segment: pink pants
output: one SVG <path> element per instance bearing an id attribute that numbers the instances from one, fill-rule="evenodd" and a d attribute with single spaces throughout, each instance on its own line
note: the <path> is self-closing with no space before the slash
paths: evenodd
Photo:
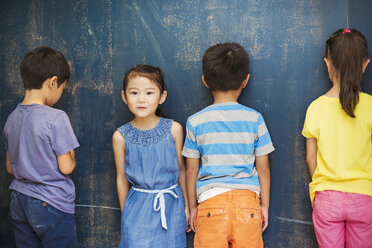
<path id="1" fill-rule="evenodd" d="M 344 248 L 346 244 L 347 248 L 372 248 L 372 197 L 366 195 L 336 191 L 327 191 L 316 192 L 313 208 L 313 219 L 314 227 L 319 247 L 322 248 Z"/>

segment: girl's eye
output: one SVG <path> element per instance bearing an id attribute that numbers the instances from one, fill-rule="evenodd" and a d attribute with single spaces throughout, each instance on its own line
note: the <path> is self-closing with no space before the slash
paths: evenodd
<path id="1" fill-rule="evenodd" d="M 153 94 L 153 92 L 147 92 L 148 96 L 149 95 Z"/>
<path id="2" fill-rule="evenodd" d="M 131 92 L 130 93 L 130 94 L 135 95 L 137 95 L 137 92 L 133 92 L 135 91 Z"/>

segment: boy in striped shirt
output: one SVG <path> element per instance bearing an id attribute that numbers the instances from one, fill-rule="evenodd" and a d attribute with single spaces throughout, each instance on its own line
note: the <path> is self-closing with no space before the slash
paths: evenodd
<path id="1" fill-rule="evenodd" d="M 212 91 L 214 103 L 188 118 L 186 126 L 187 134 L 182 154 L 187 158 L 187 184 L 190 214 L 190 226 L 195 232 L 194 247 L 263 247 L 262 234 L 268 224 L 268 215 L 270 188 L 270 172 L 268 154 L 274 150 L 269 133 L 262 116 L 259 112 L 238 103 L 237 100 L 249 79 L 249 56 L 243 47 L 235 43 L 215 44 L 207 50 L 203 57 L 203 73 L 202 80 L 206 87 Z"/>

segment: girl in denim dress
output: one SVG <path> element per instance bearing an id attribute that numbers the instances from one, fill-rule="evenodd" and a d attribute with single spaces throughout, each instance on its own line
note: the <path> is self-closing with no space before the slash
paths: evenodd
<path id="1" fill-rule="evenodd" d="M 161 69 L 148 65 L 138 65 L 127 72 L 123 81 L 122 99 L 134 115 L 134 120 L 119 127 L 113 136 L 113 145 L 117 174 L 117 188 L 120 206 L 122 211 L 121 226 L 121 237 L 120 248 L 129 247 L 157 247 L 182 248 L 186 247 L 186 235 L 188 210 L 185 203 L 186 190 L 185 183 L 185 164 L 181 154 L 183 143 L 183 134 L 181 125 L 173 120 L 161 117 L 165 115 L 158 109 L 158 105 L 165 101 L 167 95 Z"/>

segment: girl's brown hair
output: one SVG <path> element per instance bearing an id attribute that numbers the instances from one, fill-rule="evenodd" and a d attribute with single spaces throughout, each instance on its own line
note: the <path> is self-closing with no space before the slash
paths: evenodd
<path id="1" fill-rule="evenodd" d="M 354 110 L 359 100 L 359 93 L 361 90 L 360 84 L 363 74 L 363 64 L 368 58 L 368 48 L 366 39 L 362 33 L 355 29 L 339 29 L 331 35 L 329 39 L 326 42 L 324 57 L 330 59 L 340 78 L 340 92 L 339 97 L 343 110 L 351 117 L 355 118 Z"/>

